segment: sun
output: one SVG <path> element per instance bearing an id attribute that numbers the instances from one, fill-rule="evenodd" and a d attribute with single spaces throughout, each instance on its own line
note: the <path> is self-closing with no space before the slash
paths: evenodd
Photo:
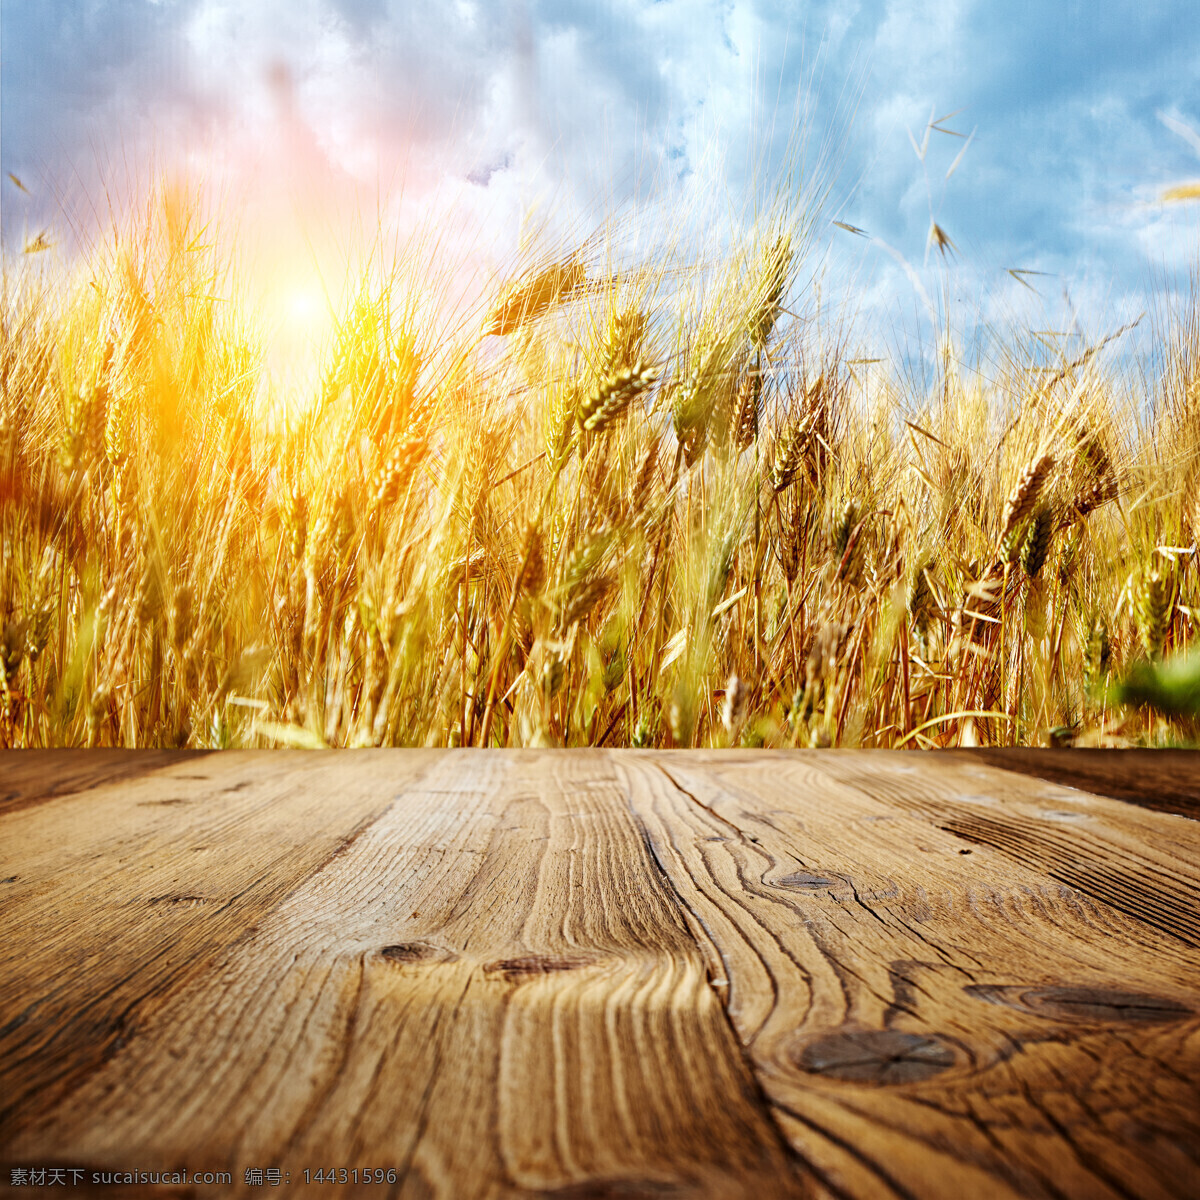
<path id="1" fill-rule="evenodd" d="M 279 286 L 274 301 L 274 317 L 278 332 L 286 336 L 310 337 L 323 331 L 330 323 L 330 308 L 329 301 L 319 280 L 310 279 L 301 281 L 286 281 Z"/>
<path id="2" fill-rule="evenodd" d="M 259 304 L 259 315 L 268 348 L 268 362 L 271 373 L 287 389 L 307 397 L 314 394 L 322 354 L 333 326 L 333 305 L 322 280 L 316 275 L 299 275 L 290 272 L 277 274 L 265 289 Z"/>
<path id="3" fill-rule="evenodd" d="M 293 287 L 287 291 L 283 299 L 284 316 L 288 324 L 298 329 L 310 330 L 317 327 L 326 321 L 328 304 L 322 290 L 312 283 Z"/>

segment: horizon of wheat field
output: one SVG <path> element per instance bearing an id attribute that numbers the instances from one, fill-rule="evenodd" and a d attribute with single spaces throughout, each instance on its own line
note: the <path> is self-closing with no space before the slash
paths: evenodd
<path id="1" fill-rule="evenodd" d="M 943 304 L 931 378 L 864 350 L 850 318 L 823 300 L 813 265 L 830 217 L 786 194 L 748 218 L 637 247 L 615 216 L 575 239 L 529 237 L 502 276 L 463 291 L 460 263 L 434 230 L 340 263 L 343 279 L 282 275 L 268 304 L 242 284 L 244 251 L 192 188 L 163 184 L 76 259 L 55 258 L 35 239 L 4 262 L 0 364 L 0 746 L 331 746 L 936 747 L 966 745 L 1188 745 L 1197 742 L 1200 500 L 1200 323 L 1195 286 L 1140 319 L 1138 350 L 1117 354 L 1130 328 L 1118 322 L 1090 338 L 992 330 L 987 355 L 968 356 L 954 306 Z M 954 248 L 936 222 L 929 235 L 935 260 Z"/>

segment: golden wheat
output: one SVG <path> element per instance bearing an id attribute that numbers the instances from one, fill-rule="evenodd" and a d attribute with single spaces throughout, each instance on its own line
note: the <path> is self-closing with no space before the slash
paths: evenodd
<path id="1" fill-rule="evenodd" d="M 1200 441 L 1197 323 L 1159 331 L 1163 370 L 1105 368 L 1095 353 L 1111 336 L 1047 373 L 1010 363 L 997 377 L 942 354 L 939 381 L 929 393 L 796 292 L 810 246 L 801 223 L 770 225 L 703 261 L 661 256 L 618 266 L 591 242 L 515 272 L 491 305 L 438 317 L 436 273 L 407 266 L 349 283 L 305 393 L 267 421 L 276 386 L 251 313 L 219 296 L 220 262 L 189 250 L 199 227 L 177 196 L 86 264 L 88 282 L 51 295 L 31 275 L 6 278 L 0 344 L 0 741 L 7 745 L 804 745 L 938 746 L 980 741 L 1161 742 L 1186 735 L 1187 725 L 1114 704 L 1110 687 L 1143 656 L 1159 659 L 1195 639 Z"/>

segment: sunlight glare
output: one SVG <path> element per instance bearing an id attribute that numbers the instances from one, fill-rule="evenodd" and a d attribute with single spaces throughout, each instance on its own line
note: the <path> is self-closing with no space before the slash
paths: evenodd
<path id="1" fill-rule="evenodd" d="M 260 308 L 270 368 L 290 395 L 288 408 L 302 408 L 312 401 L 317 393 L 321 359 L 333 322 L 331 303 L 321 280 L 315 273 L 307 278 L 291 274 L 272 280 L 265 289 Z"/>

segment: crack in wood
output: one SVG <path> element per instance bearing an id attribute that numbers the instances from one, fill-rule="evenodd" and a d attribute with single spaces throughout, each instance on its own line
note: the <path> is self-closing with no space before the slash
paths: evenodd
<path id="1" fill-rule="evenodd" d="M 596 965 L 601 960 L 587 956 L 564 956 L 529 954 L 502 959 L 487 963 L 483 967 L 484 975 L 499 975 L 511 983 L 518 983 L 532 978 L 576 970 Z"/>

